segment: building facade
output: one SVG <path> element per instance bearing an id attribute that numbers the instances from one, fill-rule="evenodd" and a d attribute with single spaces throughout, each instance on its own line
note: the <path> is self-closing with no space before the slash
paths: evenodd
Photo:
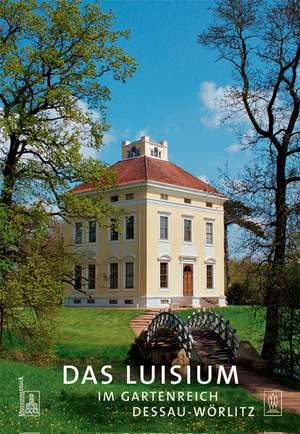
<path id="1" fill-rule="evenodd" d="M 224 222 L 223 207 L 226 197 L 205 182 L 190 174 L 168 160 L 168 147 L 166 141 L 154 142 L 144 135 L 140 140 L 133 142 L 123 141 L 122 146 L 122 159 L 111 167 L 117 172 L 117 183 L 113 190 L 108 190 L 105 194 L 105 199 L 126 210 L 126 214 L 123 219 L 123 232 L 114 231 L 113 224 L 111 228 L 100 228 L 94 220 L 86 222 L 80 221 L 65 226 L 65 245 L 79 252 L 82 258 L 82 265 L 76 265 L 74 272 L 75 285 L 80 292 L 71 287 L 66 290 L 65 305 L 78 306 L 141 307 L 193 306 L 198 307 L 208 302 L 221 305 L 225 305 L 224 288 Z M 90 194 L 92 190 L 90 186 L 80 185 L 73 190 L 78 195 Z"/>

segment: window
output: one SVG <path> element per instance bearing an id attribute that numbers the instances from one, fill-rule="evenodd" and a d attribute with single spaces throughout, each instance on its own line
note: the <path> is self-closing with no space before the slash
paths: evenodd
<path id="1" fill-rule="evenodd" d="M 95 264 L 89 264 L 88 267 L 88 289 L 95 289 L 96 285 L 96 269 Z"/>
<path id="2" fill-rule="evenodd" d="M 168 263 L 166 262 L 161 262 L 160 265 L 160 288 L 168 288 Z"/>
<path id="3" fill-rule="evenodd" d="M 168 195 L 166 194 L 160 194 L 160 199 L 163 200 L 168 200 Z"/>
<path id="4" fill-rule="evenodd" d="M 213 283 L 214 285 L 213 278 L 213 265 L 208 265 L 210 264 L 206 265 L 206 275 L 207 285 L 207 289 L 213 289 Z"/>
<path id="5" fill-rule="evenodd" d="M 210 208 L 214 205 L 210 202 L 206 202 L 206 207 L 210 207 Z"/>
<path id="6" fill-rule="evenodd" d="M 79 265 L 75 265 L 74 272 L 74 277 L 75 289 L 78 290 L 82 289 L 82 267 Z"/>
<path id="7" fill-rule="evenodd" d="M 95 299 L 87 299 L 87 303 L 90 304 L 95 304 Z"/>
<path id="8" fill-rule="evenodd" d="M 115 196 L 111 196 L 110 200 L 112 201 L 110 202 L 118 202 L 119 198 L 116 194 Z"/>
<path id="9" fill-rule="evenodd" d="M 119 234 L 116 229 L 117 223 L 118 222 L 114 219 L 111 219 L 110 237 L 110 240 L 113 241 L 118 241 L 119 235 Z"/>
<path id="10" fill-rule="evenodd" d="M 110 272 L 109 285 L 110 289 L 117 289 L 118 287 L 118 263 L 110 263 Z"/>
<path id="11" fill-rule="evenodd" d="M 96 242 L 96 221 L 94 220 L 90 221 L 89 222 L 89 242 L 91 243 Z"/>
<path id="12" fill-rule="evenodd" d="M 125 265 L 125 270 L 126 274 L 125 279 L 125 288 L 134 288 L 134 263 L 132 262 L 127 262 Z"/>
<path id="13" fill-rule="evenodd" d="M 73 304 L 81 304 L 81 299 L 73 299 Z"/>
<path id="14" fill-rule="evenodd" d="M 127 157 L 129 158 L 136 157 L 134 156 L 139 156 L 140 154 L 139 148 L 138 150 L 134 145 L 129 152 L 128 150 Z"/>
<path id="15" fill-rule="evenodd" d="M 129 193 L 127 194 L 126 195 L 126 200 L 133 200 L 134 198 L 134 194 L 133 193 Z"/>
<path id="16" fill-rule="evenodd" d="M 206 244 L 213 244 L 213 223 L 211 222 L 206 222 Z"/>
<path id="17" fill-rule="evenodd" d="M 81 244 L 83 239 L 83 226 L 82 222 L 76 222 L 75 225 L 75 244 Z"/>
<path id="18" fill-rule="evenodd" d="M 161 299 L 160 302 L 162 304 L 169 304 L 170 300 L 168 299 Z"/>
<path id="19" fill-rule="evenodd" d="M 126 238 L 127 240 L 132 239 L 134 239 L 134 216 L 132 215 L 133 216 L 126 217 Z"/>
<path id="20" fill-rule="evenodd" d="M 155 147 L 154 150 L 154 156 L 157 157 L 159 156 L 159 152 L 157 147 Z"/>
<path id="21" fill-rule="evenodd" d="M 189 198 L 184 198 L 184 203 L 189 204 L 191 204 L 191 199 Z"/>
<path id="22" fill-rule="evenodd" d="M 166 216 L 160 216 L 160 239 L 163 240 L 168 240 L 168 217 Z"/>
<path id="23" fill-rule="evenodd" d="M 118 300 L 114 299 L 110 299 L 109 302 L 109 304 L 118 304 Z"/>
<path id="24" fill-rule="evenodd" d="M 130 299 L 125 299 L 125 304 L 128 304 L 133 305 L 134 303 L 134 301 Z"/>
<path id="25" fill-rule="evenodd" d="M 188 219 L 184 219 L 184 242 L 191 242 L 192 240 L 192 220 Z"/>

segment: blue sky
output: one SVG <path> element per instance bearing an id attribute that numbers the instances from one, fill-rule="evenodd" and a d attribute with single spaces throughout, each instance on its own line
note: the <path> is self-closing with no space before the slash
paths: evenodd
<path id="1" fill-rule="evenodd" d="M 112 99 L 108 106 L 108 119 L 112 127 L 106 138 L 106 145 L 99 158 L 111 163 L 121 158 L 121 141 L 126 139 L 131 140 L 136 139 L 140 132 L 156 140 L 166 139 L 169 144 L 169 159 L 197 176 L 205 176 L 212 182 L 218 177 L 218 168 L 224 168 L 226 162 L 230 171 L 234 172 L 245 163 L 248 157 L 247 152 L 238 150 L 236 135 L 226 127 L 218 124 L 220 109 L 215 102 L 218 95 L 222 94 L 223 88 L 231 83 L 231 73 L 229 65 L 224 62 L 216 62 L 217 54 L 202 47 L 197 43 L 197 35 L 209 24 L 211 17 L 208 8 L 214 5 L 214 1 L 201 0 L 177 1 L 124 0 L 120 1 L 107 0 L 100 3 L 105 10 L 112 9 L 116 16 L 115 27 L 121 29 L 131 28 L 132 32 L 130 39 L 124 44 L 128 53 L 136 58 L 139 64 L 138 70 L 126 84 L 115 82 L 111 85 Z"/>

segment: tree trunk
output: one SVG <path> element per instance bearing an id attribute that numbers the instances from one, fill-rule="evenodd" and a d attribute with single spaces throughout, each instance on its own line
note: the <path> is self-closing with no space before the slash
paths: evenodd
<path id="1" fill-rule="evenodd" d="M 287 211 L 286 213 L 286 182 L 285 175 L 286 157 L 283 152 L 279 152 L 277 159 L 276 170 L 276 196 L 275 200 L 276 212 L 274 246 L 273 277 L 267 288 L 265 301 L 267 306 L 266 325 L 264 341 L 262 352 L 262 357 L 271 361 L 271 363 L 275 362 L 277 343 L 278 345 L 279 321 L 282 287 L 281 280 L 282 276 L 279 267 L 285 263 L 286 241 Z"/>
<path id="2" fill-rule="evenodd" d="M 4 204 L 7 208 L 11 208 L 13 199 L 13 192 L 16 181 L 16 176 L 19 142 L 19 141 L 13 132 L 10 137 L 10 145 L 6 160 L 4 165 L 3 172 L 3 181 L 2 190 L 0 196 L 0 203 Z M 5 309 L 3 303 L 0 306 L 0 350 L 2 349 L 3 345 L 4 324 L 5 318 Z M 5 257 L 9 256 L 7 251 L 5 247 L 3 247 L 1 253 Z M 5 282 L 6 271 L 3 270 L 1 277 Z"/>
<path id="3" fill-rule="evenodd" d="M 1 202 L 7 206 L 11 206 L 12 202 L 13 192 L 16 181 L 16 175 L 17 157 L 19 145 L 19 141 L 13 132 L 10 137 L 10 146 L 5 163 L 3 171 L 3 185 L 1 193 Z"/>
<path id="4" fill-rule="evenodd" d="M 226 223 L 224 226 L 224 246 L 225 266 L 225 294 L 228 295 L 228 290 L 230 286 L 231 281 L 230 270 L 230 259 L 229 255 L 228 236 L 228 226 Z"/>

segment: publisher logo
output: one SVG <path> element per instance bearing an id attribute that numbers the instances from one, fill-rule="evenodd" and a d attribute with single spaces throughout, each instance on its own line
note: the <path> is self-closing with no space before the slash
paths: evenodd
<path id="1" fill-rule="evenodd" d="M 24 388 L 24 380 L 23 376 L 18 378 L 19 386 L 19 416 L 23 417 L 26 416 L 40 416 L 40 392 L 38 391 L 25 391 Z"/>
<path id="2" fill-rule="evenodd" d="M 270 391 L 264 391 L 264 416 L 282 416 L 282 391 L 274 390 Z"/>

